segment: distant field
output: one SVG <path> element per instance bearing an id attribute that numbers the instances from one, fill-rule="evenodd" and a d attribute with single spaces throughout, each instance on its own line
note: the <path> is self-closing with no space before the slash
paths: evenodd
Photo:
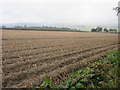
<path id="1" fill-rule="evenodd" d="M 103 58 L 106 52 L 108 52 L 114 50 L 118 48 L 118 34 L 99 33 L 85 32 L 67 32 L 47 31 L 30 31 L 4 30 L 2 33 L 2 44 L 3 54 L 2 52 L 3 58 L 2 56 L 3 64 L 3 87 L 32 87 L 40 84 L 43 80 L 46 75 L 50 76 L 54 80 L 55 84 L 59 84 L 63 82 L 69 73 L 71 73 L 85 66 L 91 62 L 93 62 L 99 58 Z"/>

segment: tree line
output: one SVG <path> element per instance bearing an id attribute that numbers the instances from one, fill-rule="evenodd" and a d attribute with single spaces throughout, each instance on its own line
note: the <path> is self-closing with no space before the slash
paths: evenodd
<path id="1" fill-rule="evenodd" d="M 119 31 L 116 29 L 109 28 L 111 29 L 104 28 L 98 27 L 96 28 L 91 29 L 91 32 L 108 32 L 113 33 L 117 33 Z"/>

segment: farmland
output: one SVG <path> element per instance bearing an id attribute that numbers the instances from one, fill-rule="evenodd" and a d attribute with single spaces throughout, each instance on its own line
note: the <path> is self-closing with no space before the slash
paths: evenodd
<path id="1" fill-rule="evenodd" d="M 68 73 L 71 73 L 99 59 L 100 58 L 104 58 L 106 52 L 109 52 L 113 50 L 118 49 L 118 34 L 103 33 L 83 32 L 67 32 L 47 31 L 29 31 L 6 30 L 2 31 L 2 48 L 3 52 L 2 55 L 2 59 L 3 69 L 2 67 L 3 73 L 3 87 L 33 87 L 40 84 L 45 79 L 43 78 L 47 75 L 51 77 L 54 80 L 55 84 L 59 84 L 63 82 L 67 77 Z"/>

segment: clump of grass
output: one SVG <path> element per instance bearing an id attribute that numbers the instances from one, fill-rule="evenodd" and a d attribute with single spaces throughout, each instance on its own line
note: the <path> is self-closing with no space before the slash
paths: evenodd
<path id="1" fill-rule="evenodd" d="M 119 73 L 118 69 L 120 62 L 119 60 L 120 56 L 120 49 L 115 51 L 114 51 L 108 54 L 107 57 L 102 60 L 96 61 L 96 62 L 91 64 L 90 66 L 86 67 L 81 70 L 76 71 L 75 73 L 71 73 L 70 76 L 70 78 L 62 85 L 54 86 L 51 79 L 47 76 L 45 80 L 41 86 L 45 88 L 70 88 L 68 89 L 75 88 L 119 88 L 120 84 L 119 86 L 120 81 L 119 78 Z"/>

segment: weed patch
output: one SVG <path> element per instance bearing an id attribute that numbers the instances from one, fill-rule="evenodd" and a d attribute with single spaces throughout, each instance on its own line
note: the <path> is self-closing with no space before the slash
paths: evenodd
<path id="1" fill-rule="evenodd" d="M 97 61 L 94 63 L 93 63 L 90 65 L 89 66 L 70 74 L 70 78 L 65 82 L 61 85 L 56 86 L 54 85 L 53 84 L 52 79 L 51 79 L 47 76 L 45 77 L 45 81 L 40 86 L 40 88 L 69 88 L 67 89 L 76 88 L 118 88 L 119 86 L 119 81 L 120 83 L 119 77 L 119 73 L 118 69 L 120 61 L 119 62 L 120 54 L 120 49 L 118 50 L 117 50 L 107 54 L 107 57 L 102 60 Z"/>

